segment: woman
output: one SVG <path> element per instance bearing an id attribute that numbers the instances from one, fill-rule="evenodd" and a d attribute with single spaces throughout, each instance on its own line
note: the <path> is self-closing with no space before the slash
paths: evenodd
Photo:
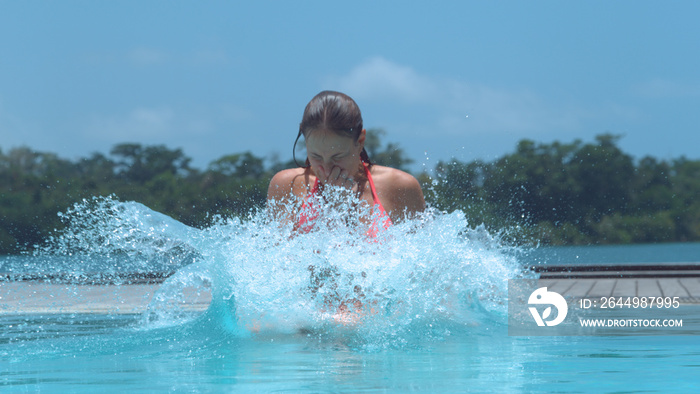
<path id="1" fill-rule="evenodd" d="M 364 217 L 363 221 L 371 224 L 367 235 L 374 236 L 382 229 L 424 210 L 425 202 L 420 185 L 412 175 L 397 169 L 372 164 L 364 148 L 366 136 L 360 109 L 352 98 L 340 92 L 324 91 L 314 97 L 305 108 L 297 139 L 303 134 L 306 144 L 307 158 L 305 166 L 281 171 L 272 178 L 268 191 L 268 201 L 278 203 L 272 205 L 279 219 L 293 221 L 298 231 L 309 231 L 319 217 L 312 204 L 316 197 L 322 197 L 327 186 L 337 186 L 346 189 L 374 208 L 375 218 Z M 294 197 L 303 204 L 293 207 L 289 206 Z"/>

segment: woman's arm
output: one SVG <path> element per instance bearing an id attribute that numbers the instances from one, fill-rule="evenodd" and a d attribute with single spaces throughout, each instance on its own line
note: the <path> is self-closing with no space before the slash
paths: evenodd
<path id="1" fill-rule="evenodd" d="M 268 208 L 273 216 L 274 220 L 278 221 L 283 224 L 293 220 L 295 212 L 293 203 L 295 192 L 295 180 L 299 175 L 299 169 L 288 169 L 279 172 L 273 176 L 268 187 L 267 198 Z"/>
<path id="2" fill-rule="evenodd" d="M 421 186 L 417 179 L 411 175 L 403 171 L 385 167 L 381 179 L 381 184 L 377 186 L 380 197 L 393 222 L 398 222 L 406 218 L 412 218 L 416 213 L 425 211 L 425 201 Z"/>
<path id="3" fill-rule="evenodd" d="M 408 174 L 405 174 L 409 176 L 400 183 L 397 187 L 397 198 L 400 206 L 404 206 L 405 215 L 409 217 L 413 216 L 417 213 L 425 211 L 425 202 L 423 193 L 420 185 L 416 178 Z"/>

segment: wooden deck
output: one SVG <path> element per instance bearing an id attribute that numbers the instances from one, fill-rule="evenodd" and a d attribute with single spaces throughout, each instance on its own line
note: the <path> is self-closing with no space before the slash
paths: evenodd
<path id="1" fill-rule="evenodd" d="M 562 266 L 556 266 L 533 268 L 540 275 L 539 284 L 566 297 L 581 298 L 610 297 L 679 297 L 680 303 L 700 303 L 700 263 L 694 264 L 626 265 L 591 266 L 572 267 Z"/>
<path id="2" fill-rule="evenodd" d="M 664 278 L 616 279 L 612 278 L 600 279 L 578 278 L 574 279 L 539 279 L 539 285 L 545 287 L 550 291 L 554 291 L 566 297 L 581 298 L 587 298 L 608 297 L 612 296 L 621 297 L 679 297 L 680 303 L 700 303 L 700 278 Z"/>
<path id="3" fill-rule="evenodd" d="M 134 314 L 139 314 L 145 311 L 158 290 L 160 284 L 134 284 L 122 285 L 106 284 L 102 285 L 84 284 L 67 284 L 49 283 L 34 281 L 22 281 L 18 282 L 0 282 L 0 314 L 59 314 L 63 313 Z M 177 306 L 182 309 L 196 311 L 206 310 L 211 301 L 211 292 L 207 289 L 185 288 L 181 295 L 181 299 Z"/>
<path id="4" fill-rule="evenodd" d="M 0 314 L 51 313 L 107 313 L 132 314 L 144 312 L 168 274 L 150 273 L 143 277 L 128 275 L 123 278 L 105 277 L 84 278 L 49 276 L 0 276 Z M 533 268 L 540 276 L 539 285 L 573 298 L 589 298 L 609 296 L 632 297 L 678 297 L 681 303 L 689 304 L 700 303 L 700 263 L 696 264 L 651 266 L 548 267 Z M 211 301 L 211 293 L 209 288 L 187 288 L 182 291 L 178 307 L 195 311 L 205 310 Z"/>

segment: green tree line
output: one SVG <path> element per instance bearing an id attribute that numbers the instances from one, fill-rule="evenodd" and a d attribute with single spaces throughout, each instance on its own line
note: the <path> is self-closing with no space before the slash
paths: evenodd
<path id="1" fill-rule="evenodd" d="M 684 158 L 668 161 L 645 157 L 638 161 L 618 149 L 618 136 L 600 135 L 593 144 L 584 142 L 540 144 L 528 140 L 521 141 L 514 152 L 491 162 L 441 161 L 433 170 L 433 175 L 416 174 L 423 185 L 428 203 L 442 211 L 462 210 L 473 225 L 485 224 L 492 229 L 520 226 L 523 238 L 550 244 L 571 244 L 694 241 L 700 240 L 700 202 L 694 198 L 700 194 L 700 162 Z M 137 201 L 191 226 L 203 227 L 209 225 L 214 215 L 243 217 L 255 208 L 264 206 L 269 179 L 279 170 L 296 166 L 293 162 L 258 157 L 249 152 L 227 155 L 212 162 L 203 170 L 193 168 L 189 157 L 180 149 L 171 149 L 163 145 L 146 146 L 127 143 L 114 146 L 108 155 L 98 153 L 73 161 L 23 147 L 0 152 L 0 254 L 16 253 L 42 243 L 46 237 L 62 227 L 58 214 L 84 198 L 113 195 L 120 199 Z M 396 143 L 381 144 L 382 130 L 370 130 L 366 145 L 371 158 L 377 163 L 404 169 L 411 161 Z"/>
<path id="2" fill-rule="evenodd" d="M 641 243 L 699 241 L 700 237 L 700 187 L 700 161 L 692 161 L 683 157 L 670 161 L 661 160 L 648 156 L 636 161 L 617 146 L 619 136 L 606 134 L 597 136 L 594 143 L 584 143 L 579 140 L 566 144 L 558 142 L 546 144 L 525 140 L 519 142 L 515 152 L 488 163 L 476 161 L 468 163 L 454 161 L 438 163 L 435 172 L 442 181 L 434 189 L 436 207 L 446 210 L 462 209 L 475 223 L 484 223 L 493 228 L 524 226 L 522 234 L 538 242 L 557 245 Z"/>

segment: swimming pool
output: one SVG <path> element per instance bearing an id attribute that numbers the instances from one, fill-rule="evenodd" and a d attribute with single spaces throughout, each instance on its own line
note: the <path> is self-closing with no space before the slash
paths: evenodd
<path id="1" fill-rule="evenodd" d="M 464 391 L 489 392 L 691 392 L 698 389 L 700 347 L 694 337 L 509 337 L 504 326 L 482 326 L 456 330 L 448 337 L 391 349 L 371 350 L 354 347 L 353 333 L 307 334 L 251 338 L 233 337 L 199 322 L 172 328 L 147 331 L 138 330 L 134 317 L 110 317 L 90 315 L 59 315 L 49 317 L 3 316 L 0 320 L 5 328 L 0 349 L 3 366 L 0 376 L 0 385 L 4 390 L 73 392 L 172 391 L 210 392 L 215 391 L 262 392 L 293 390 L 321 392 L 392 391 L 444 392 Z"/>
<path id="2" fill-rule="evenodd" d="M 340 392 L 374 391 L 417 392 L 473 391 L 478 392 L 694 392 L 700 387 L 700 342 L 697 336 L 509 336 L 504 299 L 508 278 L 528 276 L 520 268 L 527 253 L 508 246 L 483 230 L 465 231 L 466 223 L 459 215 L 445 215 L 417 225 L 396 226 L 379 245 L 356 239 L 335 223 L 330 235 L 310 234 L 305 238 L 279 240 L 279 231 L 257 215 L 245 221 L 223 222 L 205 231 L 191 230 L 138 204 L 104 201 L 90 216 L 89 235 L 81 223 L 48 249 L 61 252 L 39 257 L 44 267 L 31 267 L 38 271 L 66 267 L 65 252 L 73 250 L 69 270 L 74 273 L 82 267 L 110 272 L 126 269 L 147 271 L 157 256 L 168 256 L 158 263 L 178 270 L 150 298 L 146 312 L 65 313 L 55 310 L 34 313 L 8 312 L 0 315 L 0 387 L 1 391 L 120 392 L 126 391 L 259 392 L 281 391 Z M 328 304 L 356 296 L 358 285 L 369 312 L 357 322 L 337 318 Z M 176 302 L 186 288 L 210 289 L 212 304 L 206 311 L 183 308 Z M 310 286 L 310 264 L 326 286 Z M 114 286 L 124 292 L 134 285 L 123 283 Z M 72 284 L 53 283 L 73 290 Z"/>

